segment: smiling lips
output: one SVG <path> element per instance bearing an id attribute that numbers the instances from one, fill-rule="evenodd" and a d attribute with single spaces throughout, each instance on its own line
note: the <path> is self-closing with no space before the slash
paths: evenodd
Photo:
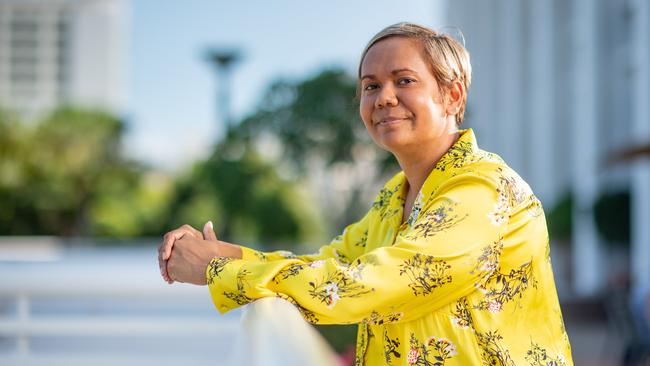
<path id="1" fill-rule="evenodd" d="M 382 126 L 388 126 L 392 125 L 397 124 L 405 120 L 407 118 L 401 117 L 393 116 L 389 116 L 384 118 L 374 123 L 377 125 Z"/>

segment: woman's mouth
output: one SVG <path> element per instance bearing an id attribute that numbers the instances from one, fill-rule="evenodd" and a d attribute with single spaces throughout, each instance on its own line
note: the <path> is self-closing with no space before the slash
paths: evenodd
<path id="1" fill-rule="evenodd" d="M 377 126 L 390 126 L 398 124 L 406 120 L 403 118 L 390 117 L 388 118 L 383 119 L 376 123 Z"/>

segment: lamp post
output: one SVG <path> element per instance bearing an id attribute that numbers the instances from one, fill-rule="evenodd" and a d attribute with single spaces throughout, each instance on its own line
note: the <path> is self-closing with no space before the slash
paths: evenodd
<path id="1" fill-rule="evenodd" d="M 231 97 L 231 80 L 232 70 L 235 63 L 241 60 L 241 53 L 235 49 L 210 49 L 207 53 L 207 60 L 215 69 L 217 77 L 217 90 L 216 97 L 217 113 L 226 129 L 232 127 L 231 105 L 230 101 Z"/>

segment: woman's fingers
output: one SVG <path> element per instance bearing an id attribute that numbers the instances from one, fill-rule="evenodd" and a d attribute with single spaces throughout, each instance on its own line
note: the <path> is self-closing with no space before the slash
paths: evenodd
<path id="1" fill-rule="evenodd" d="M 201 240 L 203 237 L 202 233 L 187 224 L 165 234 L 163 242 L 160 246 L 158 252 L 159 267 L 162 277 L 170 284 L 174 282 L 170 277 L 167 270 L 167 262 L 171 254 L 174 242 L 186 235 L 191 235 Z"/>
<path id="2" fill-rule="evenodd" d="M 203 234 L 196 229 L 189 225 L 185 224 L 177 229 L 169 232 L 164 235 L 164 240 L 162 244 L 159 249 L 159 253 L 162 260 L 168 260 L 175 241 L 181 238 L 185 235 L 189 235 L 193 236 L 198 239 L 203 239 Z"/>
<path id="3" fill-rule="evenodd" d="M 208 221 L 204 226 L 203 229 L 203 239 L 205 240 L 216 241 L 217 237 L 214 231 L 213 225 L 212 221 Z"/>
<path id="4" fill-rule="evenodd" d="M 178 229 L 165 234 L 163 243 L 159 249 L 159 253 L 162 260 L 168 260 L 171 254 L 172 249 L 175 241 L 181 238 L 188 233 L 184 230 Z"/>
<path id="5" fill-rule="evenodd" d="M 170 276 L 167 270 L 167 262 L 171 254 L 174 242 L 179 239 L 188 234 L 187 230 L 182 230 L 178 229 L 165 234 L 163 243 L 159 249 L 159 265 L 162 277 L 166 281 L 170 284 L 174 282 Z"/>

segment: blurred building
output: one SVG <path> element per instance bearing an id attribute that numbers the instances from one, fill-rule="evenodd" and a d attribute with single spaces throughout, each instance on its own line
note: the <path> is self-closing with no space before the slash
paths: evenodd
<path id="1" fill-rule="evenodd" d="M 126 61 L 127 3 L 122 0 L 0 0 L 0 106 L 20 112 L 24 116 L 32 117 L 63 104 L 72 104 L 99 108 L 118 113 L 124 108 L 126 91 L 125 85 Z"/>
<path id="2" fill-rule="evenodd" d="M 571 246 L 573 289 L 578 295 L 594 295 L 603 289 L 609 270 L 609 259 L 596 231 L 592 212 L 594 202 L 602 192 L 613 187 L 629 187 L 631 193 L 632 240 L 629 261 L 633 283 L 637 288 L 647 288 L 650 282 L 650 165 L 647 158 L 624 164 L 609 164 L 620 151 L 650 143 L 650 75 L 649 2 L 645 0 L 560 0 L 538 1 L 500 0 L 491 1 L 455 0 L 447 3 L 448 23 L 460 27 L 464 33 L 472 58 L 473 80 L 469 98 L 467 125 L 476 129 L 481 147 L 498 153 L 529 182 L 548 210 L 569 191 L 573 196 L 573 229 Z"/>

